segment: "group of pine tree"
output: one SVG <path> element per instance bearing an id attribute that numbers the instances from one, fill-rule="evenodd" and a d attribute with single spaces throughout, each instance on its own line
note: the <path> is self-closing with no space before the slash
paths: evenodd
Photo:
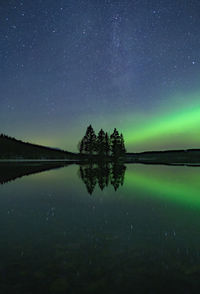
<path id="1" fill-rule="evenodd" d="M 95 155 L 96 155 L 102 158 L 105 157 L 119 158 L 124 156 L 126 152 L 123 135 L 118 132 L 116 128 L 114 130 L 112 134 L 110 135 L 102 129 L 99 132 L 97 136 L 92 126 L 90 124 L 87 128 L 85 135 L 80 142 L 78 146 L 78 147 L 80 154 L 86 154 L 90 156 Z"/>

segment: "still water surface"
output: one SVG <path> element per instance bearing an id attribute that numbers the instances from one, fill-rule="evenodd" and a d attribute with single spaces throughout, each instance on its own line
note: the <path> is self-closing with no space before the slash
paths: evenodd
<path id="1" fill-rule="evenodd" d="M 94 169 L 88 171 L 87 168 L 76 165 L 72 165 L 25 176 L 9 182 L 14 176 L 9 177 L 9 170 L 0 187 L 0 222 L 1 226 L 0 251 L 0 293 L 28 294 L 33 293 L 146 293 L 199 293 L 200 283 L 200 167 L 195 167 L 139 165 L 130 165 L 117 169 L 120 177 L 112 179 L 108 171 L 103 171 L 106 175 L 102 183 L 102 170 Z"/>

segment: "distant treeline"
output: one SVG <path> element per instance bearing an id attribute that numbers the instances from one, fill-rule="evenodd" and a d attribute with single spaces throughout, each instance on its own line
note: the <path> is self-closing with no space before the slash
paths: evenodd
<path id="1" fill-rule="evenodd" d="M 85 135 L 79 144 L 79 154 L 65 151 L 63 150 L 42 146 L 36 144 L 26 143 L 4 134 L 0 134 L 0 159 L 13 159 L 17 160 L 32 159 L 42 160 L 49 159 L 72 159 L 80 161 L 84 161 L 91 160 L 93 161 L 97 159 L 99 161 L 100 158 L 108 158 L 117 159 L 124 156 L 126 152 L 124 142 L 123 135 L 121 134 L 115 129 L 111 135 L 109 135 L 101 129 L 97 136 L 95 133 L 91 125 L 87 129 Z"/>
<path id="2" fill-rule="evenodd" d="M 97 136 L 95 133 L 93 127 L 89 125 L 84 136 L 80 142 L 79 141 L 78 147 L 80 154 L 95 155 L 97 155 L 101 157 L 106 157 L 110 156 L 114 158 L 118 158 L 124 156 L 126 152 L 123 135 L 118 132 L 116 128 L 114 129 L 113 133 L 109 136 L 107 132 L 105 132 L 102 128 L 99 132 Z"/>
<path id="3" fill-rule="evenodd" d="M 59 150 L 51 148 L 33 144 L 27 143 L 25 143 L 21 141 L 3 134 L 1 134 L 0 137 L 0 158 L 3 159 L 69 159 L 73 158 L 72 159 L 76 157 L 75 154 L 61 150 Z"/>

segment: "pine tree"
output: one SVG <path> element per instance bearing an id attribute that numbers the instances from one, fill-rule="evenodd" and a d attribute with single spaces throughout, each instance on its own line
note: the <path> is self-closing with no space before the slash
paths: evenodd
<path id="1" fill-rule="evenodd" d="M 126 151 L 125 146 L 123 135 L 121 132 L 120 139 L 120 147 L 121 151 L 120 149 L 120 155 L 123 155 L 121 156 L 125 155 Z"/>
<path id="2" fill-rule="evenodd" d="M 119 135 L 119 133 L 116 128 L 114 130 L 110 137 L 109 136 L 107 132 L 105 133 L 102 128 L 97 135 L 99 136 L 96 136 L 94 131 L 91 125 L 90 124 L 87 128 L 85 135 L 79 143 L 78 145 L 78 149 L 81 154 L 84 153 L 90 155 L 96 153 L 100 156 L 102 157 L 111 155 L 115 160 L 119 157 L 124 156 L 126 152 L 123 135 Z"/>
<path id="3" fill-rule="evenodd" d="M 87 154 L 92 155 L 95 151 L 96 153 L 96 136 L 94 131 L 91 125 L 89 125 L 86 131 L 86 133 L 84 137 L 85 138 L 84 141 L 84 145 L 83 149 Z"/>
<path id="4" fill-rule="evenodd" d="M 85 137 L 81 138 L 83 139 L 78 143 L 78 149 L 81 155 L 84 151 L 85 145 Z"/>
<path id="5" fill-rule="evenodd" d="M 110 137 L 111 143 L 111 149 L 112 155 L 114 158 L 118 158 L 120 156 L 121 150 L 121 140 L 119 134 L 119 133 L 116 129 L 116 127 L 113 132 L 113 135 L 112 133 Z"/>
<path id="6" fill-rule="evenodd" d="M 103 156 L 105 155 L 105 132 L 101 129 L 98 134 L 97 139 L 97 144 L 96 148 L 98 155 Z"/>
<path id="7" fill-rule="evenodd" d="M 108 156 L 110 152 L 111 147 L 110 144 L 110 139 L 108 134 L 106 131 L 105 138 L 105 155 Z"/>

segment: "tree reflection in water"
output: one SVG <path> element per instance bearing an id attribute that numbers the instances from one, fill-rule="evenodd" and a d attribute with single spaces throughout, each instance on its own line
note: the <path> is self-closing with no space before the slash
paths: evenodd
<path id="1" fill-rule="evenodd" d="M 120 184 L 121 186 L 123 185 L 126 167 L 123 163 L 119 162 L 114 162 L 110 163 L 106 162 L 104 162 L 97 164 L 91 163 L 87 165 L 80 165 L 80 168 L 79 173 L 82 180 L 86 186 L 87 190 L 89 194 L 92 194 L 94 190 L 97 182 L 99 186 L 101 190 L 102 190 L 110 184 L 113 186 L 115 191 L 119 188 Z"/>

